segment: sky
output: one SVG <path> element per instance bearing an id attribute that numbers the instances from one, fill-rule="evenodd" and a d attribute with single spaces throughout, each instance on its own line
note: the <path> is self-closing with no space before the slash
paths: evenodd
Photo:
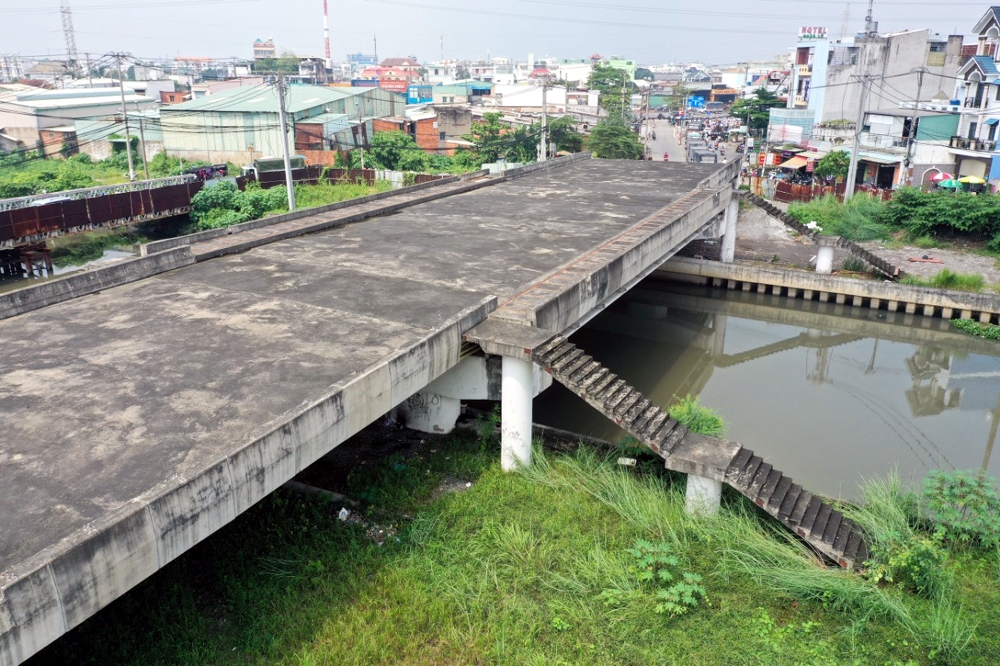
<path id="1" fill-rule="evenodd" d="M 504 56 L 525 60 L 528 55 L 584 59 L 596 52 L 606 57 L 617 55 L 646 64 L 699 61 L 711 64 L 729 64 L 787 53 L 802 26 L 825 26 L 832 37 L 840 37 L 848 9 L 848 35 L 862 29 L 868 2 L 796 0 L 715 0 L 705 5 L 687 0 L 623 0 L 619 3 L 563 0 L 495 0 L 491 2 L 456 0 L 329 0 L 331 50 L 334 61 L 344 60 L 347 53 L 374 53 L 376 38 L 378 57 L 415 56 L 423 61 Z M 130 52 L 139 59 L 186 56 L 251 58 L 253 40 L 273 38 L 279 51 L 290 50 L 299 55 L 323 55 L 322 0 L 71 0 L 78 53 Z M 0 54 L 17 53 L 27 56 L 63 56 L 66 52 L 58 0 L 0 0 Z M 944 34 L 968 34 L 989 5 L 979 2 L 916 0 L 875 0 L 874 15 L 882 32 L 925 27 Z"/>

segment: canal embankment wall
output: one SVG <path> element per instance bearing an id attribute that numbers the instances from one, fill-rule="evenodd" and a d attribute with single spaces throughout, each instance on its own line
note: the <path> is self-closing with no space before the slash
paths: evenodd
<path id="1" fill-rule="evenodd" d="M 1000 295 L 989 293 L 977 293 L 900 284 L 895 282 L 868 280 L 769 267 L 743 263 L 729 263 L 675 256 L 659 268 L 653 276 L 677 281 L 820 302 L 833 302 L 844 305 L 948 319 L 958 318 L 973 319 L 982 323 L 1000 323 Z"/>

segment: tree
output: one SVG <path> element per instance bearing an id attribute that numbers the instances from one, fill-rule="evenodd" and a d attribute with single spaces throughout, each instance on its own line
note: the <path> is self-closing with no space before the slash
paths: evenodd
<path id="1" fill-rule="evenodd" d="M 827 154 L 816 163 L 814 173 L 817 176 L 822 178 L 833 177 L 839 181 L 846 178 L 849 169 L 850 159 L 850 155 L 847 151 L 839 150 Z"/>
<path id="2" fill-rule="evenodd" d="M 596 124 L 589 137 L 588 145 L 595 157 L 605 159 L 641 159 L 644 154 L 644 150 L 636 135 L 619 117 L 611 116 Z"/>
<path id="3" fill-rule="evenodd" d="M 489 163 L 496 162 L 499 157 L 506 157 L 507 149 L 503 137 L 503 128 L 500 123 L 501 114 L 497 112 L 486 112 L 483 117 L 485 122 L 472 124 L 470 135 L 463 136 L 464 139 L 474 144 L 473 152 L 477 153 L 480 163 Z"/>
<path id="4" fill-rule="evenodd" d="M 555 144 L 557 150 L 574 153 L 583 151 L 583 135 L 578 132 L 576 128 L 576 122 L 572 116 L 564 116 L 555 119 L 548 123 L 548 131 L 551 142 Z"/>
<path id="5" fill-rule="evenodd" d="M 587 83 L 589 89 L 600 91 L 599 104 L 607 111 L 608 116 L 623 117 L 623 108 L 627 110 L 631 95 L 636 89 L 635 84 L 628 79 L 628 72 L 610 66 L 598 64 L 593 69 Z"/>
<path id="6" fill-rule="evenodd" d="M 751 131 L 763 132 L 768 127 L 770 115 L 770 109 L 783 107 L 786 103 L 765 88 L 761 87 L 755 90 L 752 97 L 741 99 L 735 102 L 730 109 L 730 115 L 745 120 L 749 117 L 749 127 Z"/>
<path id="7" fill-rule="evenodd" d="M 420 158 L 413 156 L 418 153 L 423 158 L 423 152 L 410 135 L 399 130 L 375 132 L 370 143 L 371 148 L 366 155 L 366 166 L 392 170 L 418 170 L 422 163 Z M 407 167 L 400 166 L 404 161 Z M 412 169 L 415 165 L 418 169 Z"/>
<path id="8" fill-rule="evenodd" d="M 299 68 L 299 57 L 293 52 L 287 50 L 282 52 L 279 58 L 264 58 L 256 59 L 253 64 L 254 73 L 269 73 L 298 74 Z"/>
<path id="9" fill-rule="evenodd" d="M 652 71 L 647 68 L 639 67 L 635 70 L 634 80 L 640 80 L 653 81 L 655 77 Z"/>
<path id="10" fill-rule="evenodd" d="M 456 69 L 456 76 L 455 74 L 457 80 L 466 80 L 471 78 L 470 73 L 466 66 L 463 64 L 459 64 Z"/>

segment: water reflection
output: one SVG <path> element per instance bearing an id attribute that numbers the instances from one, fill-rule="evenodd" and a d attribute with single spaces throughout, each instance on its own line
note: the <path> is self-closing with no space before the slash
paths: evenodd
<path id="1" fill-rule="evenodd" d="M 703 403 L 718 410 L 729 424 L 729 437 L 769 457 L 775 465 L 809 487 L 835 496 L 854 497 L 860 477 L 884 474 L 896 467 L 904 477 L 919 480 L 931 469 L 983 469 L 998 475 L 992 456 L 1000 414 L 1000 345 L 955 331 L 947 322 L 899 313 L 879 313 L 843 305 L 810 303 L 779 297 L 645 282 L 576 334 L 573 341 L 661 405 L 688 393 L 700 395 Z M 548 425 L 615 440 L 624 434 L 572 394 L 556 386 L 536 399 L 536 419 Z"/>

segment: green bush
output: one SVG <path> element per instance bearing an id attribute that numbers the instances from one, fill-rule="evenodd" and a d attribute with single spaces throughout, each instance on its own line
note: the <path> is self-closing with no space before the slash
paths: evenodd
<path id="1" fill-rule="evenodd" d="M 925 192 L 917 188 L 901 188 L 885 206 L 881 218 L 883 222 L 892 226 L 906 229 L 913 238 L 929 235 L 962 235 L 977 238 L 991 238 L 1000 233 L 1000 198 L 994 195 L 939 191 Z"/>
<path id="2" fill-rule="evenodd" d="M 211 186 L 204 187 L 192 197 L 190 218 L 195 222 L 200 224 L 203 219 L 217 210 L 226 210 L 235 211 L 239 209 L 239 201 L 240 193 L 235 183 L 224 181 Z"/>
<path id="3" fill-rule="evenodd" d="M 994 479 L 978 473 L 966 471 L 933 471 L 925 478 L 922 497 L 928 516 L 936 523 L 937 533 L 948 542 L 996 547 L 1000 545 L 1000 496 Z"/>
<path id="4" fill-rule="evenodd" d="M 697 397 L 688 394 L 669 408 L 669 415 L 694 433 L 715 437 L 722 437 L 725 433 L 725 426 L 723 420 L 714 410 L 700 405 Z"/>

